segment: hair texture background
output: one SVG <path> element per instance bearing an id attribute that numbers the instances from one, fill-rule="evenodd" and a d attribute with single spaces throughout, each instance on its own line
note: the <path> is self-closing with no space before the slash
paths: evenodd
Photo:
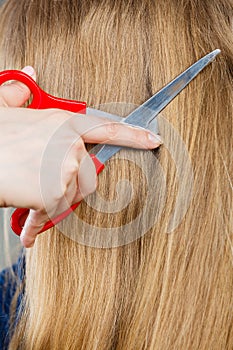
<path id="1" fill-rule="evenodd" d="M 150 215 L 156 216 L 162 207 L 158 220 L 150 230 L 132 243 L 115 248 L 104 249 L 85 246 L 65 236 L 56 228 L 38 238 L 34 247 L 26 252 L 26 292 L 22 316 L 13 337 L 10 349 L 99 349 L 103 350 L 168 349 L 233 349 L 233 335 L 232 210 L 232 96 L 233 47 L 232 28 L 232 14 L 233 4 L 231 0 L 125 1 L 11 0 L 4 5 L 1 14 L 1 68 L 21 69 L 25 64 L 34 66 L 38 75 L 38 82 L 43 89 L 54 95 L 86 101 L 90 106 L 113 102 L 140 104 L 199 58 L 215 48 L 221 48 L 222 54 L 195 79 L 164 111 L 165 119 L 178 131 L 188 150 L 193 169 L 193 183 L 191 203 L 185 216 L 176 229 L 168 234 L 168 224 L 174 212 L 178 217 L 184 203 L 176 201 L 179 185 L 176 166 L 165 146 L 169 144 L 181 165 L 185 162 L 184 154 L 172 132 L 161 119 L 160 128 L 164 143 L 157 156 L 165 175 L 166 193 L 161 193 L 159 180 L 154 182 L 154 196 L 147 197 L 147 185 L 144 173 L 157 174 L 158 169 L 150 161 L 151 152 L 132 151 L 133 161 L 119 159 L 123 152 L 113 158 L 99 178 L 98 191 L 108 203 L 116 198 L 116 185 L 119 179 L 128 179 L 134 188 L 132 202 L 118 213 L 99 213 L 83 202 L 76 214 L 94 227 L 87 231 L 82 223 L 75 227 L 76 231 L 94 242 L 100 228 L 120 227 L 139 215 L 144 202 L 150 201 Z M 144 232 L 147 218 L 142 216 L 138 230 Z M 67 232 L 76 224 L 69 218 L 65 223 Z M 185 189 L 191 180 L 185 172 L 182 180 Z M 124 196 L 119 196 L 118 201 L 124 202 Z M 136 161 L 140 161 L 141 167 L 137 166 Z"/>

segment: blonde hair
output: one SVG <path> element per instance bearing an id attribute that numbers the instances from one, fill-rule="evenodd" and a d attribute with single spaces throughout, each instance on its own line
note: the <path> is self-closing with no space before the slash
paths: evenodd
<path id="1" fill-rule="evenodd" d="M 4 5 L 1 14 L 1 68 L 20 68 L 29 64 L 35 67 L 41 87 L 50 93 L 63 97 L 87 101 L 88 105 L 122 102 L 129 104 L 140 104 L 196 60 L 213 49 L 220 48 L 222 52 L 213 64 L 205 69 L 165 110 L 160 120 L 160 131 L 165 143 L 158 152 L 124 151 L 114 157 L 100 176 L 97 194 L 91 195 L 91 203 L 96 206 L 101 196 L 103 203 L 96 209 L 84 202 L 76 211 L 79 220 L 73 216 L 65 221 L 61 231 L 74 232 L 79 236 L 69 237 L 55 228 L 39 237 L 34 247 L 26 252 L 26 287 L 22 313 L 11 342 L 10 349 L 99 349 L 103 350 L 168 349 L 233 349 L 232 312 L 233 301 L 232 246 L 232 140 L 232 73 L 233 61 L 232 12 L 233 4 L 231 0 L 141 1 L 81 1 L 11 0 Z M 124 189 L 117 198 L 116 186 L 119 179 L 129 181 L 133 189 L 129 203 L 124 208 Z M 121 205 L 119 212 L 114 212 L 112 201 Z M 104 240 L 100 245 L 98 239 L 104 228 Z M 129 229 L 116 239 L 126 225 Z M 146 202 L 148 211 L 140 215 Z M 107 109 L 114 113 L 116 109 L 108 105 Z M 155 219 L 152 225 L 148 222 L 151 217 Z"/>

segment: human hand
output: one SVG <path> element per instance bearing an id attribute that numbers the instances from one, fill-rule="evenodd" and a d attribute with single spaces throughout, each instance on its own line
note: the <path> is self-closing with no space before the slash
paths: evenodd
<path id="1" fill-rule="evenodd" d="M 37 235 L 49 218 L 55 217 L 64 211 L 71 205 L 76 203 L 89 194 L 95 191 L 97 182 L 95 167 L 83 143 L 105 143 L 139 148 L 152 149 L 158 147 L 161 143 L 159 137 L 146 130 L 132 127 L 125 124 L 110 121 L 106 119 L 81 115 L 57 109 L 36 110 L 24 108 L 17 108 L 24 104 L 30 96 L 30 91 L 25 85 L 19 82 L 14 82 L 0 87 L 0 205 L 4 207 L 26 207 L 31 209 L 20 237 L 22 244 L 26 247 L 32 247 Z M 24 72 L 35 78 L 35 71 L 30 67 L 25 67 Z"/>

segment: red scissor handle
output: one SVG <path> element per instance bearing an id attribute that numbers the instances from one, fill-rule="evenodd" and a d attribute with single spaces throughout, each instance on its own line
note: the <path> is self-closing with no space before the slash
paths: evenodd
<path id="1" fill-rule="evenodd" d="M 19 208 L 14 211 L 14 212 L 11 217 L 11 225 L 12 229 L 16 234 L 20 236 L 23 227 L 28 215 L 30 210 L 26 208 Z M 41 233 L 49 229 L 61 221 L 65 218 L 73 211 L 78 207 L 81 202 L 77 202 L 79 203 L 74 204 L 68 209 L 64 212 L 59 215 L 46 223 L 39 233 Z M 90 154 L 91 157 L 95 165 L 97 176 L 104 168 L 104 164 L 103 164 L 96 158 L 94 154 Z"/>
<path id="2" fill-rule="evenodd" d="M 78 113 L 86 114 L 86 103 L 78 101 L 59 98 L 51 95 L 42 90 L 39 86 L 30 76 L 25 73 L 21 71 L 15 70 L 6 70 L 1 72 L 0 73 L 0 85 L 10 80 L 14 80 L 19 81 L 25 84 L 30 90 L 32 94 L 33 98 L 31 104 L 27 107 L 30 108 L 39 109 L 56 108 Z M 25 208 L 17 208 L 14 212 L 11 218 L 11 226 L 14 232 L 18 235 L 20 235 L 24 224 L 29 213 L 29 209 Z M 45 224 L 43 228 L 40 232 L 46 231 L 48 229 L 52 227 L 62 220 L 72 212 L 76 209 L 80 202 L 73 205 L 66 211 L 55 218 L 49 221 Z M 103 164 L 99 162 L 97 158 L 93 155 L 91 155 L 93 160 L 96 167 L 97 175 L 103 170 L 104 166 Z"/>
<path id="3" fill-rule="evenodd" d="M 33 99 L 31 103 L 28 108 L 40 109 L 55 108 L 66 110 L 73 112 L 82 113 L 86 114 L 86 103 L 78 101 L 59 98 L 51 95 L 42 90 L 39 86 L 30 76 L 25 73 L 21 71 L 15 70 L 8 70 L 0 72 L 0 85 L 10 80 L 16 80 L 21 82 L 25 84 L 30 90 L 33 96 Z"/>

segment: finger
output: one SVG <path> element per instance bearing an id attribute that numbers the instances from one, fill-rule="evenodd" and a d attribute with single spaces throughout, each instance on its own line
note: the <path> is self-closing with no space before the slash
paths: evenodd
<path id="1" fill-rule="evenodd" d="M 79 166 L 78 167 L 78 173 L 77 171 L 76 176 L 77 186 L 76 191 L 78 190 L 82 195 L 82 197 L 84 197 L 95 191 L 96 189 L 97 178 L 95 165 L 94 164 L 89 154 L 86 149 L 83 141 L 80 137 L 77 142 L 72 146 L 70 154 L 71 158 L 72 158 L 78 161 Z"/>
<path id="2" fill-rule="evenodd" d="M 47 214 L 44 211 L 40 210 L 30 210 L 29 214 L 26 221 L 20 236 L 20 239 L 22 244 L 25 248 L 29 248 L 33 246 L 37 235 L 43 227 L 46 222 L 47 222 L 48 218 Z"/>
<path id="3" fill-rule="evenodd" d="M 149 130 L 143 128 L 130 125 L 118 122 L 114 122 L 107 120 L 109 119 L 87 116 L 80 118 L 76 116 L 74 119 L 74 124 L 77 131 L 83 138 L 84 142 L 89 143 L 103 143 L 131 147 L 146 149 L 152 149 L 157 147 L 162 144 L 162 140 L 160 136 L 153 133 Z"/>
<path id="4" fill-rule="evenodd" d="M 30 91 L 28 87 L 24 84 L 18 81 L 14 81 L 10 83 L 5 85 L 0 86 L 0 105 L 3 107 L 19 107 L 21 106 L 29 99 L 30 95 Z M 35 80 L 36 78 L 35 70 L 30 66 L 26 66 L 22 71 L 30 76 Z"/>

